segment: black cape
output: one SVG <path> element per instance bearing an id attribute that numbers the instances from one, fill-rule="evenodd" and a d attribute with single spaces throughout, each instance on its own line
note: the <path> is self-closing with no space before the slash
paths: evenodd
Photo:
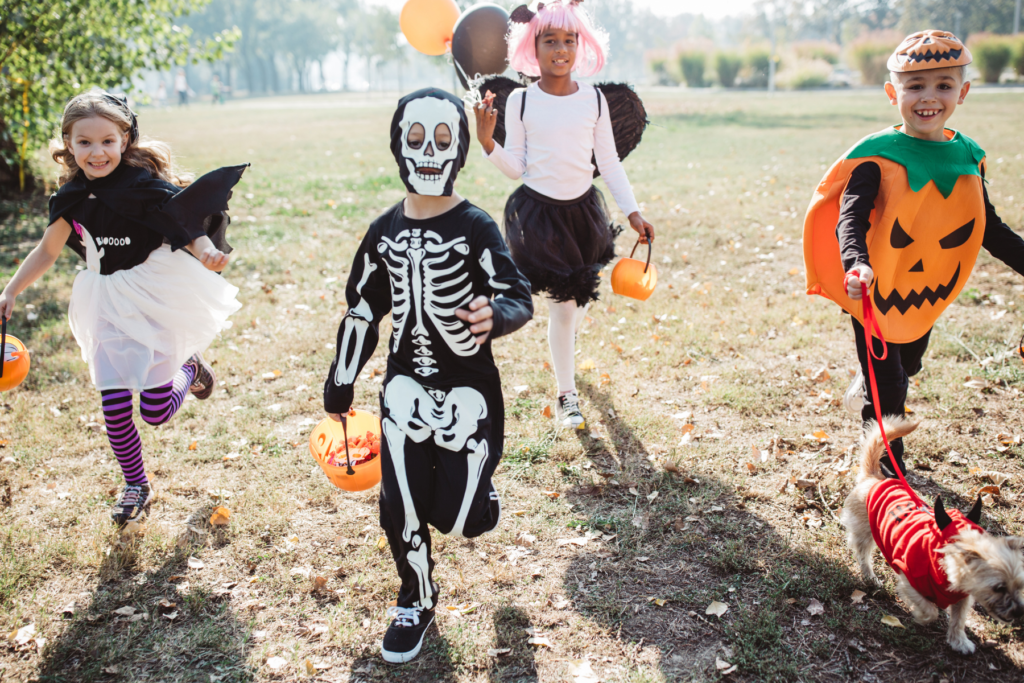
<path id="1" fill-rule="evenodd" d="M 89 181 L 82 171 L 50 197 L 50 224 L 62 217 L 74 227 L 67 244 L 82 258 L 86 259 L 83 226 L 104 254 L 101 262 L 101 273 L 108 274 L 139 265 L 166 240 L 175 251 L 201 236 L 208 235 L 218 249 L 226 253 L 233 251 L 226 238 L 228 199 L 248 164 L 220 168 L 202 176 L 185 188 L 154 177 L 146 169 L 120 164 L 109 176 Z"/>

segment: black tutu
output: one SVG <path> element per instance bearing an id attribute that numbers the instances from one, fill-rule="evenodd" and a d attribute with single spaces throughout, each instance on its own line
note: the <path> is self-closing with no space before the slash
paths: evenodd
<path id="1" fill-rule="evenodd" d="M 581 306 L 598 299 L 599 271 L 615 257 L 614 241 L 623 229 L 612 224 L 602 193 L 595 186 L 579 199 L 564 201 L 552 199 L 522 185 L 511 195 L 506 205 L 504 216 L 506 238 L 512 257 L 520 271 L 530 282 L 533 293 L 546 292 L 556 302 L 574 301 Z"/>

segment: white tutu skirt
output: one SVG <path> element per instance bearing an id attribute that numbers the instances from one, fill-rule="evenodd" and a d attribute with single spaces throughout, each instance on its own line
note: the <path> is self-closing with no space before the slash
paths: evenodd
<path id="1" fill-rule="evenodd" d="M 70 327 L 82 351 L 82 359 L 88 363 L 91 379 L 98 390 L 123 389 L 138 391 L 167 385 L 189 357 L 206 349 L 220 331 L 231 326 L 228 317 L 242 307 L 236 297 L 239 290 L 218 274 L 208 270 L 184 250 L 173 252 L 166 244 L 151 253 L 145 262 L 133 268 L 106 275 L 89 270 L 80 271 L 74 282 L 69 309 Z"/>

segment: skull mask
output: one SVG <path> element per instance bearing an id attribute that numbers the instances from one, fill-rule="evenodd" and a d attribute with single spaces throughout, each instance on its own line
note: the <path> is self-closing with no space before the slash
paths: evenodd
<path id="1" fill-rule="evenodd" d="M 468 121 L 461 101 L 448 93 L 437 89 L 424 89 L 411 94 L 402 99 L 392 121 L 392 150 L 398 164 L 401 177 L 409 192 L 427 196 L 452 196 L 455 178 L 465 163 L 469 145 Z"/>

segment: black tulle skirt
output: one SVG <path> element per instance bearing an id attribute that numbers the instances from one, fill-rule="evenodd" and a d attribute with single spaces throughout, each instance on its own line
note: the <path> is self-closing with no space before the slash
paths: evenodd
<path id="1" fill-rule="evenodd" d="M 522 185 L 511 195 L 506 205 L 504 216 L 506 239 L 512 256 L 519 270 L 529 279 L 533 293 L 545 293 L 558 302 L 574 300 L 581 306 L 598 299 L 599 271 L 615 257 L 614 241 L 622 229 L 612 224 L 602 193 L 595 186 L 579 199 L 564 201 L 552 199 Z"/>

